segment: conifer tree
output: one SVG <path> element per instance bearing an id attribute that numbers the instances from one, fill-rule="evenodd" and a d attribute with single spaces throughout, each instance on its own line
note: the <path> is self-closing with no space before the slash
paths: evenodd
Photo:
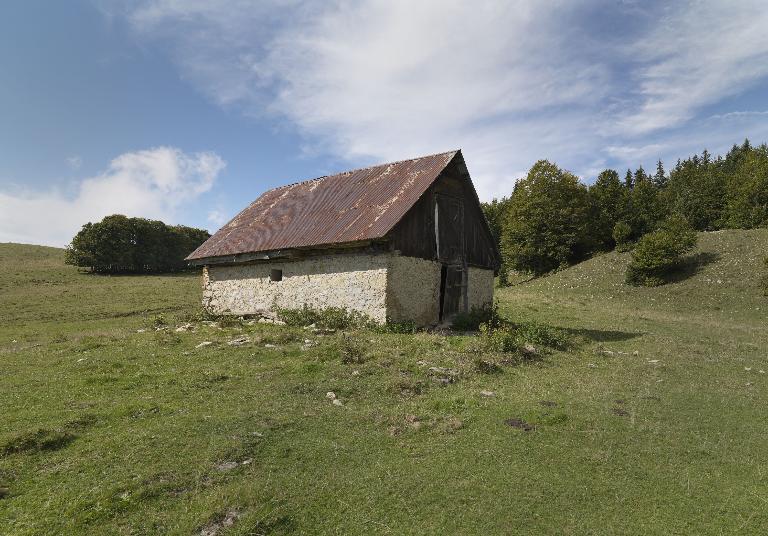
<path id="1" fill-rule="evenodd" d="M 657 169 L 655 174 L 653 177 L 653 183 L 658 189 L 662 189 L 666 187 L 668 180 L 664 168 L 663 163 L 660 158 L 657 163 Z"/>

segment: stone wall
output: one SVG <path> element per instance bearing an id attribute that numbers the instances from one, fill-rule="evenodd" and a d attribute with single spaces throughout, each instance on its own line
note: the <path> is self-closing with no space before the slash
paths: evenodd
<path id="1" fill-rule="evenodd" d="M 426 325 L 437 323 L 439 319 L 439 300 L 441 265 L 437 262 L 411 257 L 391 255 L 387 277 L 387 311 L 389 318 L 393 321 L 401 321 L 410 320 L 415 322 L 419 325 Z"/>
<path id="2" fill-rule="evenodd" d="M 332 306 L 354 309 L 366 314 L 375 320 L 382 322 L 386 319 L 386 295 L 388 255 L 354 254 L 337 254 L 308 259 L 277 261 L 239 265 L 210 265 L 204 273 L 203 306 L 215 314 L 253 314 L 261 310 L 277 307 L 296 308 L 305 304 L 317 308 Z M 282 269 L 282 281 L 270 281 L 270 269 Z"/>
<path id="3" fill-rule="evenodd" d="M 489 305 L 493 303 L 494 282 L 494 274 L 493 270 L 472 267 L 468 267 L 468 283 L 467 287 L 468 301 L 468 306 L 470 310 L 474 307 L 479 308 L 485 305 Z"/>
<path id="4" fill-rule="evenodd" d="M 253 314 L 276 307 L 285 308 L 297 308 L 305 304 L 317 308 L 332 306 L 349 308 L 362 312 L 379 322 L 412 320 L 419 325 L 437 324 L 439 317 L 440 263 L 433 261 L 387 253 L 378 254 L 344 253 L 297 260 L 286 260 L 237 265 L 211 265 L 203 269 L 203 306 L 214 314 Z M 494 271 L 470 267 L 467 276 L 467 301 L 470 308 L 493 303 Z M 282 269 L 282 281 L 270 281 L 271 269 Z"/>

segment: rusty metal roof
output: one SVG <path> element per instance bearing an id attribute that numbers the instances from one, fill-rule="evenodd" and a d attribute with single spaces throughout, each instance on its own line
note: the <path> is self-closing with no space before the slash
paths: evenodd
<path id="1" fill-rule="evenodd" d="M 354 170 L 275 188 L 264 193 L 186 258 L 189 260 L 315 246 L 326 246 L 381 238 L 389 232 L 402 218 L 460 151 L 452 151 L 444 153 Z"/>

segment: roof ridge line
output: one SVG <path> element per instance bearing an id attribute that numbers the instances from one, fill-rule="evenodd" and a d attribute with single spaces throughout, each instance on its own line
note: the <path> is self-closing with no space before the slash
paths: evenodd
<path id="1" fill-rule="evenodd" d="M 456 149 L 454 150 L 446 151 L 390 162 L 386 162 L 339 172 L 299 181 L 275 187 L 264 192 L 275 191 L 302 184 L 304 184 L 325 179 L 329 177 L 347 174 L 351 174 L 357 172 L 385 166 L 399 164 L 432 157 L 444 155 L 451 153 L 457 154 L 461 149 Z"/>

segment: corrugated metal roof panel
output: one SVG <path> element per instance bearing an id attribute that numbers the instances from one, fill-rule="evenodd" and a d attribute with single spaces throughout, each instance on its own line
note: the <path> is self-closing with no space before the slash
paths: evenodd
<path id="1" fill-rule="evenodd" d="M 190 260 L 274 250 L 338 244 L 381 238 L 401 219 L 434 181 L 459 151 L 443 153 L 355 170 L 279 187 L 264 193 L 186 258 Z"/>

